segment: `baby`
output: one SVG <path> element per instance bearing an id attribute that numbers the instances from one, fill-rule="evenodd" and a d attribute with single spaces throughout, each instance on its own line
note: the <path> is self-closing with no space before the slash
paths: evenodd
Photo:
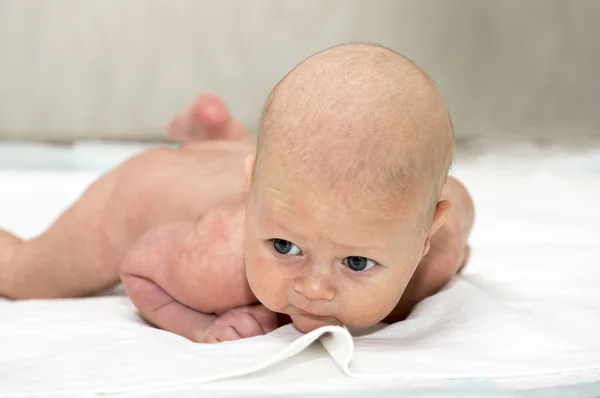
<path id="1" fill-rule="evenodd" d="M 473 220 L 473 204 L 462 184 L 447 176 L 453 157 L 453 130 L 447 109 L 433 82 L 417 65 L 387 48 L 365 44 L 348 44 L 327 49 L 303 61 L 278 83 L 266 99 L 256 147 L 244 128 L 231 120 L 219 100 L 208 98 L 201 116 L 210 136 L 187 142 L 178 149 L 157 148 L 138 154 L 101 177 L 41 235 L 26 242 L 0 230 L 0 294 L 13 299 L 79 297 L 94 294 L 121 281 L 142 316 L 150 323 L 194 341 L 212 343 L 266 334 L 289 318 L 300 331 L 307 332 L 324 325 L 345 325 L 356 329 L 403 319 L 415 304 L 443 287 L 466 262 L 468 251 L 466 242 Z M 196 121 L 183 126 L 179 117 L 170 134 L 182 140 L 193 138 Z M 227 120 L 218 128 L 210 129 L 210 120 Z"/>

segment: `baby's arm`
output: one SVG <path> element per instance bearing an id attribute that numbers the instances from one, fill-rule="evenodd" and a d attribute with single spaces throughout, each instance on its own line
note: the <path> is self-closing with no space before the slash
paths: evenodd
<path id="1" fill-rule="evenodd" d="M 139 239 L 128 251 L 121 264 L 120 271 L 121 280 L 131 299 L 144 319 L 162 329 L 178 334 L 195 342 L 213 322 L 217 317 L 213 314 L 200 312 L 196 309 L 191 308 L 180 301 L 184 293 L 183 286 L 173 289 L 173 285 L 178 282 L 170 278 L 173 264 L 178 258 L 183 259 L 185 250 L 181 244 L 194 235 L 195 223 L 191 222 L 184 222 L 155 229 Z M 197 293 L 202 296 L 201 288 Z M 170 292 L 166 291 L 171 286 Z"/>
<path id="2" fill-rule="evenodd" d="M 452 177 L 448 177 L 448 181 L 442 194 L 442 199 L 447 199 L 453 204 L 452 212 L 447 223 L 454 230 L 453 234 L 457 236 L 460 247 L 464 249 L 459 257 L 458 266 L 452 276 L 463 268 L 466 264 L 469 258 L 470 250 L 468 243 L 468 239 L 473 228 L 475 212 L 473 199 L 464 184 L 457 179 Z M 432 239 L 432 244 L 436 243 Z"/>
<path id="3" fill-rule="evenodd" d="M 219 335 L 227 322 L 231 323 L 231 309 L 253 304 L 257 301 L 249 288 L 245 274 L 242 239 L 243 234 L 244 207 L 242 202 L 231 201 L 206 214 L 197 222 L 187 221 L 156 228 L 140 238 L 129 250 L 122 261 L 120 269 L 121 279 L 129 295 L 143 317 L 156 326 L 195 341 L 201 340 L 207 330 L 213 335 Z M 223 314 L 223 319 L 213 326 L 218 314 Z M 255 332 L 251 331 L 238 333 L 244 337 Z M 249 312 L 253 314 L 260 309 L 252 308 Z"/>

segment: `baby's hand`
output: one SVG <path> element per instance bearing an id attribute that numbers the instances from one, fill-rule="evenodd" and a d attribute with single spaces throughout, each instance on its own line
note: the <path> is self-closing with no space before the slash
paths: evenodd
<path id="1" fill-rule="evenodd" d="M 216 343 L 230 341 L 262 335 L 266 334 L 276 329 L 278 325 L 277 320 L 277 314 L 269 310 L 261 304 L 257 305 L 247 306 L 232 309 L 220 315 L 206 330 L 200 341 L 203 343 Z"/>

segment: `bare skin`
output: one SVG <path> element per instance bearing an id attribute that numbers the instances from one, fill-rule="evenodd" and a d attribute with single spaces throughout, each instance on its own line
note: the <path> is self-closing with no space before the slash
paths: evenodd
<path id="1" fill-rule="evenodd" d="M 43 234 L 33 240 L 24 242 L 6 232 L 1 233 L 2 253 L 13 253 L 2 263 L 3 277 L 0 281 L 1 294 L 13 299 L 82 297 L 112 286 L 121 279 L 143 317 L 157 326 L 195 341 L 218 342 L 266 333 L 277 326 L 275 316 L 256 301 L 245 279 L 242 245 L 245 204 L 242 164 L 254 145 L 243 143 L 249 135 L 238 122 L 236 132 L 242 140 L 205 142 L 208 126 L 215 124 L 217 130 L 231 128 L 231 119 L 221 101 L 211 96 L 201 96 L 174 120 L 185 118 L 185 124 L 174 123 L 168 132 L 171 136 L 183 141 L 180 151 L 161 149 L 145 152 L 125 163 L 99 180 Z M 444 286 L 466 262 L 468 254 L 467 238 L 473 221 L 472 203 L 463 186 L 450 178 L 444 194 L 453 202 L 455 210 L 431 241 L 431 250 L 422 260 L 399 303 L 386 321 L 393 322 L 404 319 L 415 304 Z M 230 183 L 218 185 L 219 192 L 205 188 L 216 180 L 215 173 L 221 173 Z M 202 111 L 208 104 L 224 111 L 213 119 Z M 107 217 L 99 210 L 117 203 L 119 212 Z M 150 175 L 165 176 L 150 183 L 144 176 Z M 114 236 L 109 243 L 99 237 Z M 187 181 L 199 181 L 196 186 Z"/>
<path id="2" fill-rule="evenodd" d="M 255 147 L 244 127 L 230 116 L 222 102 L 213 96 L 202 96 L 175 118 L 169 129 L 169 136 L 183 143 L 178 150 L 152 149 L 132 158 L 100 178 L 43 234 L 29 241 L 22 241 L 6 232 L 0 232 L 0 270 L 0 295 L 15 299 L 73 297 L 83 297 L 110 287 L 121 281 L 142 316 L 152 324 L 195 341 L 214 343 L 267 333 L 279 325 L 277 313 L 259 301 L 247 278 L 247 255 L 243 244 L 248 241 L 246 214 L 250 190 L 248 172 Z M 407 284 L 396 288 L 399 299 L 383 320 L 393 322 L 404 319 L 414 305 L 443 287 L 468 260 L 467 240 L 473 221 L 473 204 L 465 188 L 455 180 L 449 177 L 441 198 L 452 205 L 430 240 L 430 244 Z M 300 323 L 300 329 L 307 330 L 312 323 Z M 287 312 L 293 319 L 297 314 Z"/>

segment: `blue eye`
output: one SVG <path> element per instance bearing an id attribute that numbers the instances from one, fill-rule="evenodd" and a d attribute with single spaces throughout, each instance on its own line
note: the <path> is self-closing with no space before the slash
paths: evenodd
<path id="1" fill-rule="evenodd" d="M 273 239 L 272 241 L 274 249 L 280 254 L 293 256 L 302 254 L 302 253 L 299 247 L 291 242 L 281 239 Z"/>
<path id="2" fill-rule="evenodd" d="M 376 262 L 367 258 L 358 256 L 349 256 L 343 260 L 344 264 L 354 271 L 359 272 L 365 271 L 375 266 Z"/>

